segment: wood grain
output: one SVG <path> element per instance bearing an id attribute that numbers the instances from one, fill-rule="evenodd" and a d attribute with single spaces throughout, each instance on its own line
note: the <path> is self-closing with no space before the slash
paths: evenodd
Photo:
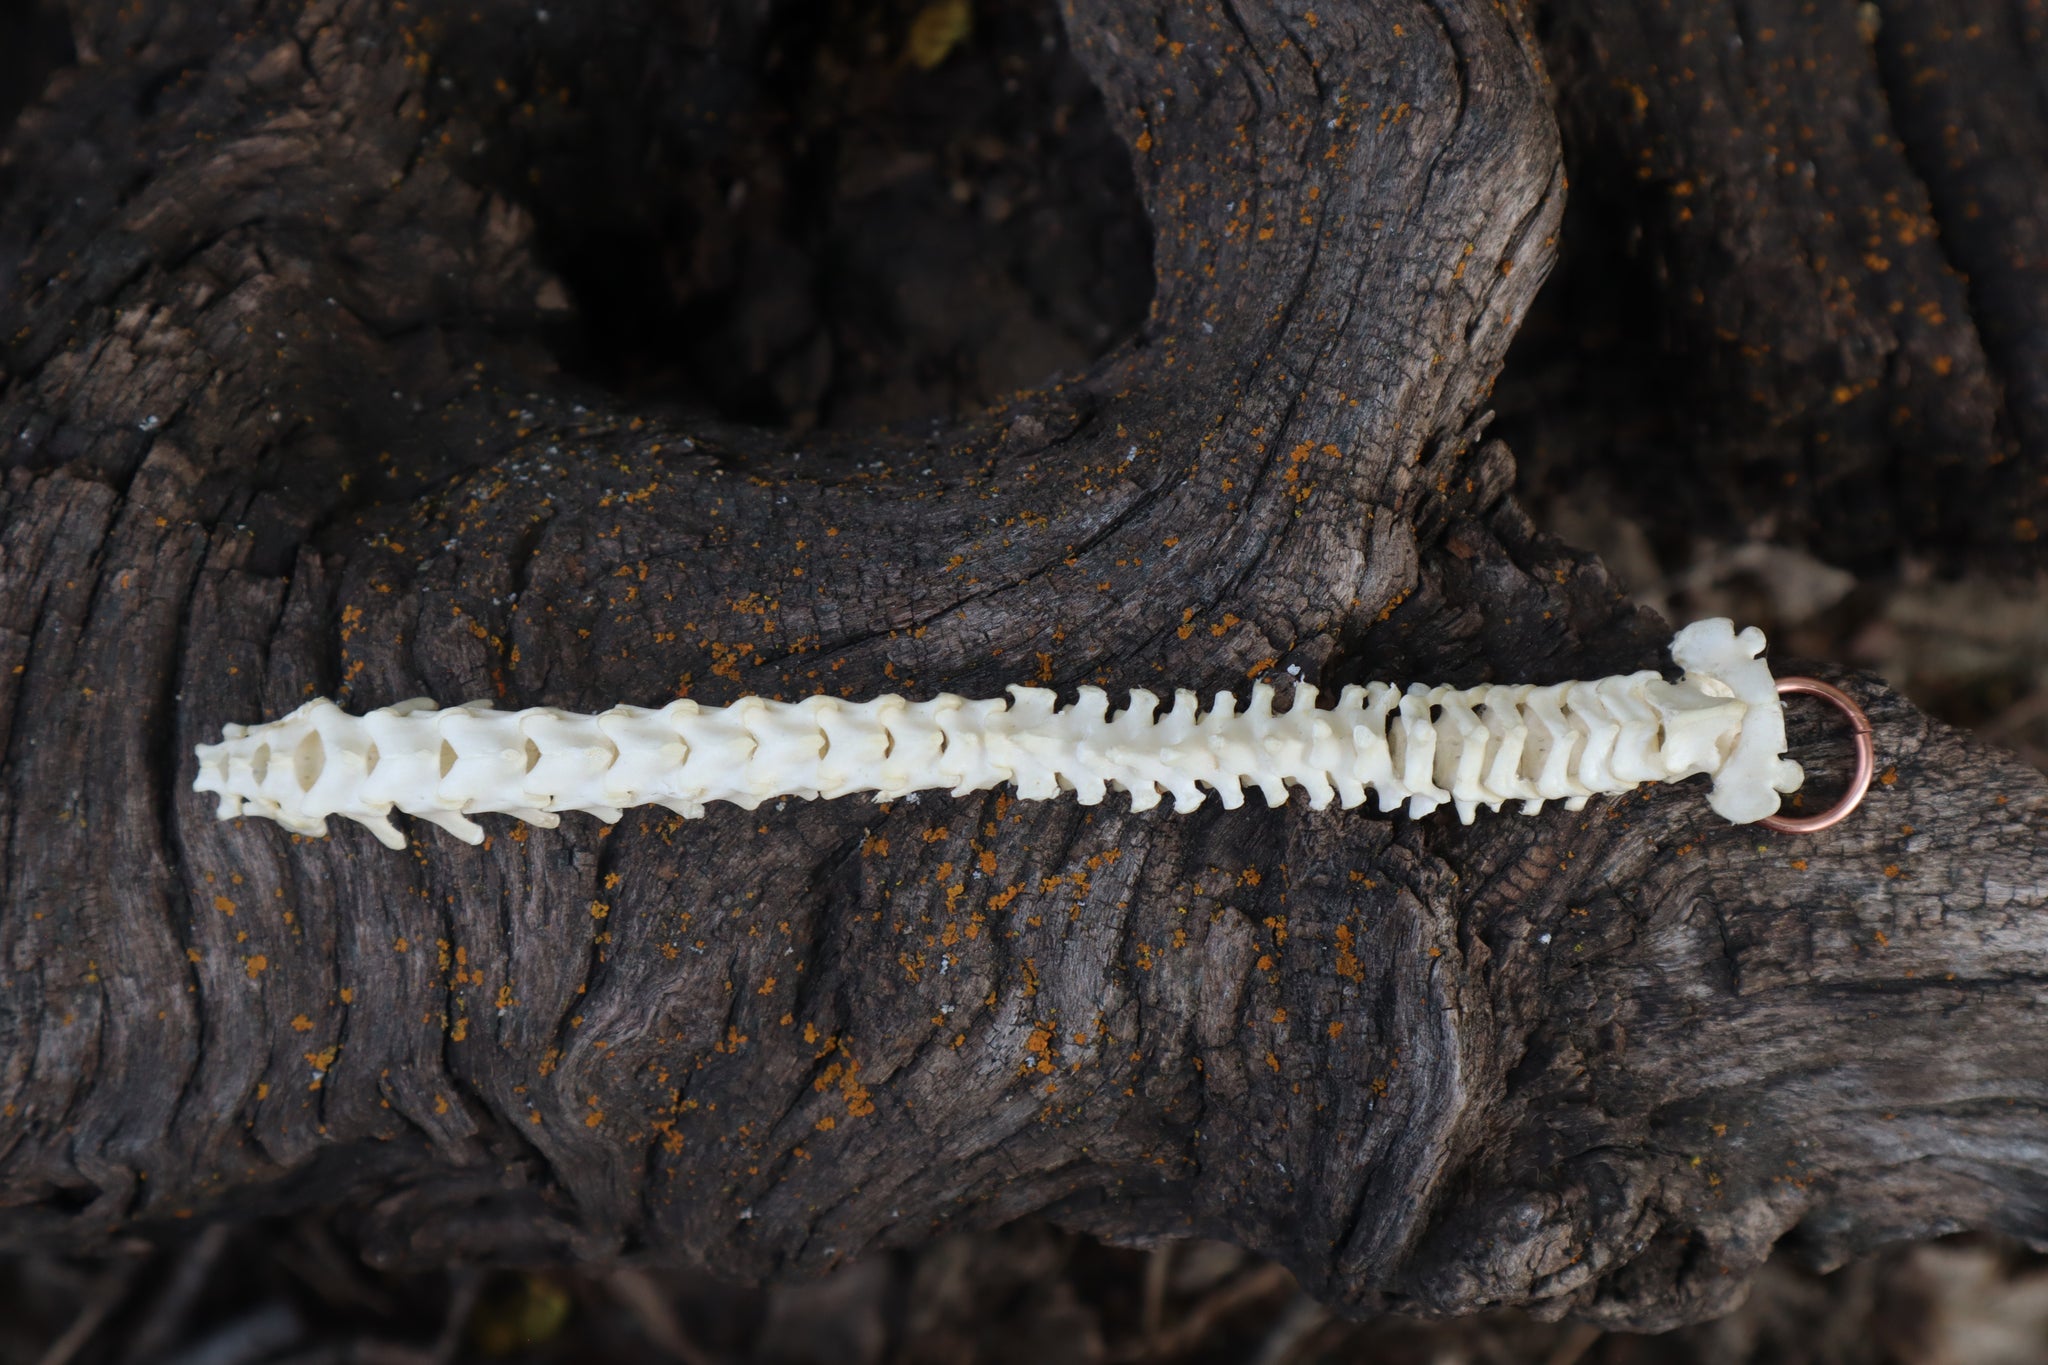
<path id="1" fill-rule="evenodd" d="M 1724 1309 L 1780 1238 L 1831 1261 L 1883 1240 L 1971 1225 L 2042 1237 L 2044 779 L 1922 715 L 1870 678 L 1843 679 L 1877 720 L 1882 781 L 1857 821 L 1798 841 L 1721 824 L 1694 786 L 1478 825 L 1290 808 L 1191 814 L 936 797 L 496 831 L 480 850 L 428 835 L 397 855 L 354 828 L 309 842 L 257 819 L 220 825 L 190 785 L 193 744 L 326 693 L 359 710 L 419 694 L 593 710 L 622 700 L 993 691 L 1008 683 L 1240 687 L 1248 677 L 1543 682 L 1658 665 L 1669 628 L 1620 597 L 1599 564 L 1536 533 L 1511 498 L 1512 458 L 1482 435 L 1488 386 L 1554 255 L 1564 182 L 1548 94 L 1514 14 L 1465 0 L 1384 0 L 1366 8 L 1108 3 L 1071 9 L 1067 35 L 1125 140 L 1154 237 L 1155 301 L 1140 332 L 1092 366 L 950 427 L 794 438 L 622 400 L 560 375 L 539 338 L 547 283 L 525 209 L 462 175 L 434 61 L 458 37 L 501 38 L 515 91 L 534 15 L 328 0 L 300 7 L 77 6 L 83 54 L 12 132 L 0 223 L 7 500 L 0 528 L 0 1240 L 79 1245 L 198 1218 L 332 1204 L 370 1255 L 392 1262 L 638 1257 L 757 1278 L 819 1271 L 868 1250 L 1037 1212 L 1124 1242 L 1224 1236 L 1279 1258 L 1334 1305 L 1449 1314 L 1506 1302 L 1648 1328 Z M 1847 749 L 1817 715 L 1793 728 L 1818 793 Z"/>

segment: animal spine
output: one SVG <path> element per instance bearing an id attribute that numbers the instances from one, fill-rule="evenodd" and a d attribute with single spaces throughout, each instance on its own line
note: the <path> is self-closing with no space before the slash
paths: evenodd
<path id="1" fill-rule="evenodd" d="M 961 795 L 1010 783 L 1025 800 L 1071 794 L 1091 806 L 1115 788 L 1143 811 L 1171 795 L 1176 812 L 1195 810 L 1212 790 L 1228 810 L 1241 806 L 1248 785 L 1277 807 L 1299 786 L 1313 809 L 1359 806 L 1373 792 L 1380 810 L 1423 815 L 1448 802 L 1468 824 L 1478 808 L 1516 802 L 1528 814 L 1557 799 L 1576 811 L 1591 797 L 1704 773 L 1715 778 L 1710 805 L 1736 823 L 1766 817 L 1801 780 L 1798 766 L 1782 759 L 1784 724 L 1759 633 L 1716 618 L 1689 626 L 1673 640 L 1673 657 L 1687 672 L 1677 684 L 1650 672 L 1550 685 L 1349 686 L 1325 709 L 1314 686 L 1298 684 L 1289 710 L 1274 713 L 1272 688 L 1256 684 L 1244 709 L 1225 691 L 1206 710 L 1184 689 L 1162 715 L 1158 697 L 1139 688 L 1113 717 L 1104 691 L 1085 686 L 1066 708 L 1049 690 L 1011 686 L 1009 700 L 969 700 L 946 693 L 920 703 L 889 695 L 856 704 L 818 695 L 792 704 L 748 697 L 718 708 L 680 699 L 658 710 L 622 705 L 592 716 L 543 707 L 504 713 L 478 701 L 443 710 L 421 698 L 354 717 L 322 698 L 268 724 L 226 726 L 221 744 L 199 745 L 195 790 L 218 795 L 220 819 L 259 814 L 304 835 L 326 835 L 329 815 L 357 820 L 393 849 L 406 843 L 389 818 L 394 809 L 432 822 L 473 845 L 484 835 L 470 816 L 501 812 L 547 828 L 572 809 L 614 823 L 628 807 L 655 803 L 694 819 L 714 800 L 751 809 L 768 800 L 872 793 L 878 801 L 937 787 Z"/>

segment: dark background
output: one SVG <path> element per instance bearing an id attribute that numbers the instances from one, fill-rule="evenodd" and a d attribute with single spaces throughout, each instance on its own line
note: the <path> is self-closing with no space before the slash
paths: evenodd
<path id="1" fill-rule="evenodd" d="M 557 360 L 592 386 L 737 422 L 783 428 L 909 426 L 978 409 L 1101 355 L 1143 322 L 1150 295 L 1149 241 L 1122 148 L 1048 7 L 1001 0 L 765 6 L 754 27 L 679 24 L 663 41 L 581 27 L 567 3 L 553 26 L 558 85 L 509 103 L 464 86 L 497 67 L 489 50 L 441 53 L 446 99 L 486 109 L 466 171 L 533 212 L 553 286 Z M 98 1259 L 31 1255 L 0 1259 L 0 1362 L 603 1361 L 763 1362 L 1230 1361 L 1661 1361 L 2018 1362 L 2048 1359 L 2048 1260 L 1982 1237 L 1898 1248 L 1824 1276 L 1775 1260 L 1744 1307 L 1724 1320 L 1650 1338 L 1501 1314 L 1451 1323 L 1334 1321 L 1277 1268 L 1213 1242 L 1124 1251 L 1033 1223 L 872 1258 L 821 1282 L 737 1291 L 705 1273 L 650 1270 L 388 1274 L 361 1264 L 342 1211 L 195 1231 L 184 1245 L 121 1247 Z M 1599 7 L 1559 5 L 1534 16 L 1557 87 L 1573 184 L 1561 259 L 1495 388 L 1496 433 L 1520 458 L 1520 495 L 1540 526 L 1601 553 L 1635 596 L 1677 620 L 1722 613 L 1762 625 L 1787 652 L 1876 668 L 1923 707 L 2048 761 L 2048 597 L 2025 537 L 1988 545 L 1915 482 L 1940 473 L 1887 467 L 1882 414 L 1816 365 L 1786 361 L 1753 404 L 1729 398 L 1752 377 L 1711 344 L 1712 320 L 1665 288 L 1697 249 L 1667 211 L 1678 169 L 1646 175 L 1630 141 L 1682 159 L 1663 136 L 1612 117 L 1603 69 L 1628 57 L 1586 47 Z M 76 55 L 57 5 L 0 0 L 0 128 Z M 1820 431 L 1873 452 L 1829 485 L 1802 484 L 1799 455 Z M 619 63 L 618 45 L 645 49 L 638 87 L 581 79 Z M 2010 421 L 1983 439 L 2022 440 Z M 1879 387 L 1912 387 L 1893 365 Z"/>

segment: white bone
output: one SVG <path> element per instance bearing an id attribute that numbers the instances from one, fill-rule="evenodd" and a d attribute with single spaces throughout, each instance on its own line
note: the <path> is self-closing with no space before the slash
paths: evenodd
<path id="1" fill-rule="evenodd" d="M 1381 810 L 1423 816 L 1448 801 L 1464 823 L 1514 800 L 1529 814 L 1558 799 L 1576 811 L 1593 795 L 1626 793 L 1642 781 L 1712 777 L 1711 808 L 1737 824 L 1769 816 L 1802 776 L 1784 757 L 1784 720 L 1759 633 L 1718 618 L 1690 625 L 1673 640 L 1673 657 L 1687 672 L 1676 684 L 1651 671 L 1548 686 L 1488 684 L 1471 688 L 1347 686 L 1327 710 L 1314 686 L 1300 683 L 1286 712 L 1273 712 L 1274 689 L 1257 683 L 1242 711 L 1232 693 L 1219 691 L 1205 712 L 1194 693 L 1180 689 L 1165 714 L 1155 693 L 1138 688 L 1113 716 L 1106 692 L 1085 686 L 1066 708 L 1049 689 L 1013 686 L 1008 699 L 968 700 L 947 693 L 918 703 L 891 695 L 856 704 L 821 696 L 787 704 L 750 696 L 718 708 L 680 699 L 657 711 L 623 704 L 592 717 L 547 707 L 504 713 L 481 701 L 443 710 L 421 698 L 354 717 L 322 698 L 264 725 L 225 725 L 221 743 L 197 746 L 196 790 L 217 795 L 219 819 L 258 814 L 303 835 L 325 835 L 330 814 L 356 820 L 394 849 L 405 845 L 389 818 L 394 809 L 429 821 L 474 844 L 484 837 L 470 815 L 507 814 L 550 828 L 569 810 L 614 822 L 627 807 L 656 803 L 693 819 L 713 800 L 752 809 L 769 800 L 871 793 L 880 801 L 936 788 L 963 795 L 1009 783 L 1026 800 L 1071 795 L 1090 806 L 1119 790 L 1142 812 L 1171 795 L 1176 812 L 1192 811 L 1213 791 L 1227 810 L 1241 806 L 1248 785 L 1277 807 L 1298 787 L 1313 809 L 1358 807 L 1373 793 Z"/>
<path id="2" fill-rule="evenodd" d="M 1748 707 L 1731 751 L 1723 751 L 1709 805 L 1732 823 L 1748 823 L 1776 813 L 1780 794 L 1796 791 L 1804 777 L 1798 765 L 1782 756 L 1786 743 L 1783 715 L 1774 680 L 1761 657 L 1766 641 L 1761 631 L 1752 626 L 1737 635 L 1727 618 L 1710 618 L 1687 626 L 1674 637 L 1671 650 L 1674 661 L 1685 669 L 1688 683 L 1697 677 L 1709 695 L 1730 695 Z"/>

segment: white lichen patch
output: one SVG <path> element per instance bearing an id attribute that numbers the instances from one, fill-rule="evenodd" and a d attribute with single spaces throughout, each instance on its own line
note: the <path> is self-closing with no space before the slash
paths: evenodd
<path id="1" fill-rule="evenodd" d="M 394 810 L 428 820 L 474 845 L 484 834 L 471 816 L 502 813 L 548 828 L 569 810 L 614 823 L 625 808 L 654 803 L 694 819 L 714 800 L 752 809 L 767 801 L 869 794 L 881 801 L 939 788 L 961 795 L 1009 784 L 1025 800 L 1071 796 L 1091 806 L 1115 789 L 1143 811 L 1170 797 L 1177 812 L 1193 811 L 1213 792 L 1226 809 L 1241 807 L 1247 786 L 1278 807 L 1299 787 L 1313 809 L 1358 807 L 1371 792 L 1380 810 L 1423 815 L 1448 802 L 1464 821 L 1513 801 L 1528 814 L 1555 800 L 1576 811 L 1591 797 L 1702 774 L 1713 777 L 1712 808 L 1735 823 L 1771 815 L 1802 775 L 1784 758 L 1784 721 L 1759 632 L 1716 619 L 1689 625 L 1672 643 L 1685 678 L 1673 684 L 1652 671 L 1556 685 L 1346 686 L 1328 708 L 1313 685 L 1297 684 L 1289 709 L 1275 713 L 1273 688 L 1258 683 L 1242 710 L 1232 692 L 1218 692 L 1205 710 L 1193 692 L 1178 690 L 1170 707 L 1140 688 L 1112 715 L 1106 692 L 1087 686 L 1064 708 L 1051 690 L 1013 685 L 1007 699 L 881 697 L 858 704 L 821 696 L 789 704 L 750 696 L 718 708 L 680 699 L 658 710 L 622 705 L 592 716 L 543 707 L 506 713 L 479 701 L 445 709 L 421 698 L 354 717 L 323 698 L 263 725 L 226 725 L 221 744 L 199 745 L 195 790 L 218 795 L 220 819 L 259 814 L 303 835 L 326 835 L 329 815 L 357 820 L 393 849 L 406 843 L 390 818 Z"/>

